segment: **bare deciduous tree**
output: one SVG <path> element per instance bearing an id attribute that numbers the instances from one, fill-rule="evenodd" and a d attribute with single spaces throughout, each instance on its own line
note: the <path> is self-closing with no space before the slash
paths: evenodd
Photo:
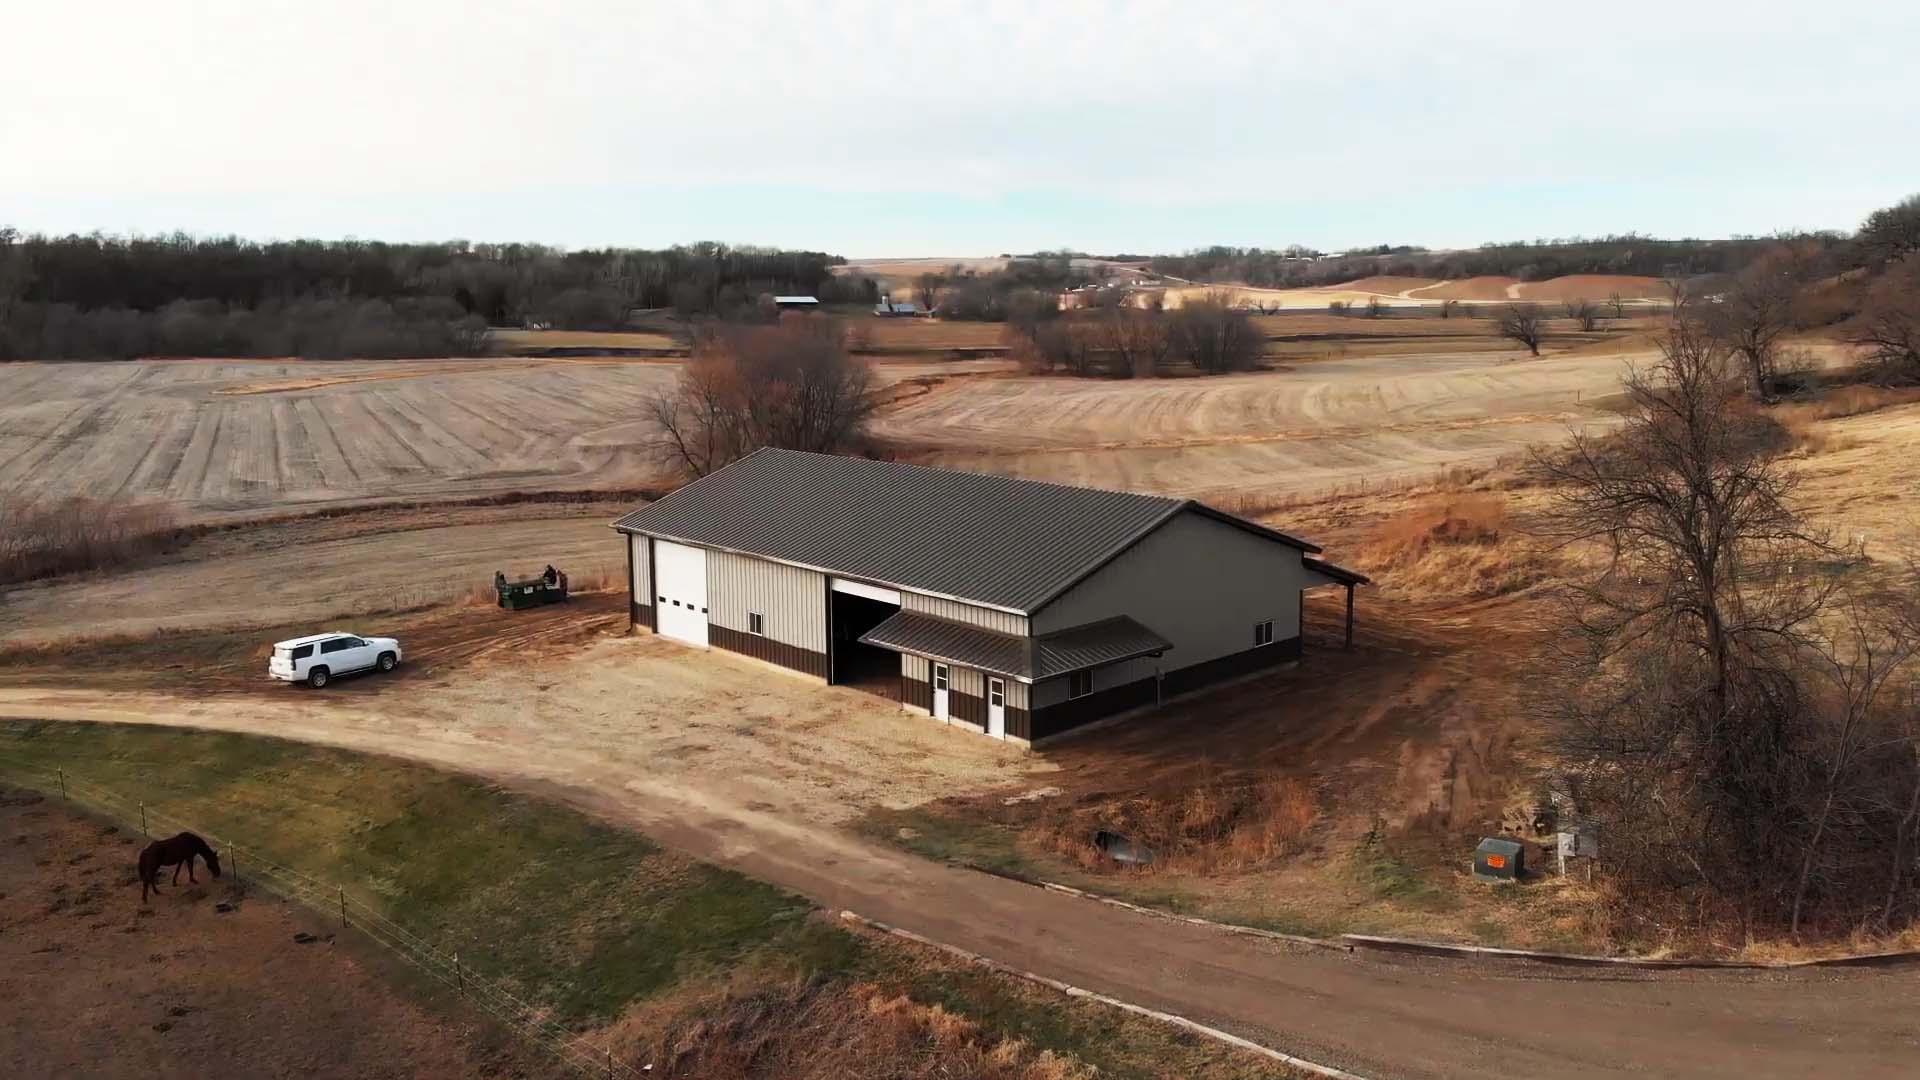
<path id="1" fill-rule="evenodd" d="M 1614 318 L 1621 319 L 1625 318 L 1624 300 L 1621 294 L 1616 291 L 1609 294 L 1608 299 L 1608 304 L 1612 309 Z"/>
<path id="2" fill-rule="evenodd" d="M 1920 378 L 1920 254 L 1912 254 L 1892 264 L 1869 287 L 1861 307 L 1849 330 L 1849 341 L 1864 351 L 1866 361 L 1882 381 L 1902 381 Z"/>
<path id="3" fill-rule="evenodd" d="M 1113 377 L 1126 378 L 1150 375 L 1161 370 L 1171 354 L 1172 344 L 1168 320 L 1158 311 L 1148 311 L 1127 307 L 1117 307 L 1102 313 L 1098 321 L 1102 348 L 1111 358 L 1107 373 Z"/>
<path id="4" fill-rule="evenodd" d="M 1198 301 L 1187 303 L 1169 316 L 1170 352 L 1204 372 L 1214 374 L 1251 369 L 1257 365 L 1264 349 L 1264 337 L 1246 313 L 1231 306 L 1227 294 L 1215 292 Z"/>
<path id="5" fill-rule="evenodd" d="M 655 444 L 664 459 L 690 476 L 703 476 L 759 448 L 767 446 L 826 453 L 858 449 L 866 438 L 866 425 L 877 407 L 869 365 L 849 353 L 843 327 L 831 320 L 806 316 L 789 318 L 773 326 L 727 326 L 707 331 L 673 387 L 651 399 L 649 413 L 660 433 Z"/>
<path id="6" fill-rule="evenodd" d="M 1548 530 L 1568 544 L 1597 546 L 1604 556 L 1594 574 L 1570 584 L 1567 648 L 1539 683 L 1539 704 L 1558 721 L 1558 741 L 1583 811 L 1606 830 L 1605 860 L 1633 902 L 1683 899 L 1682 915 L 1707 921 L 1729 912 L 1748 934 L 1765 924 L 1797 931 L 1816 906 L 1843 924 L 1881 906 L 1881 889 L 1893 888 L 1901 910 L 1912 890 L 1904 852 L 1889 867 L 1888 844 L 1912 844 L 1917 777 L 1912 746 L 1898 735 L 1899 703 L 1913 676 L 1914 643 L 1881 608 L 1840 604 L 1853 557 L 1803 525 L 1791 506 L 1793 475 L 1784 464 L 1789 442 L 1770 418 L 1740 403 L 1735 352 L 1694 320 L 1677 320 L 1669 329 L 1657 368 L 1628 376 L 1626 425 L 1607 437 L 1576 436 L 1568 453 L 1539 459 L 1560 493 Z"/>
<path id="7" fill-rule="evenodd" d="M 1859 232 L 1860 243 L 1876 266 L 1882 265 L 1920 253 L 1920 194 L 1915 194 L 1892 206 L 1874 211 L 1865 220 Z"/>
<path id="8" fill-rule="evenodd" d="M 1386 306 L 1381 298 L 1377 296 L 1369 296 L 1364 309 L 1368 318 L 1378 318 L 1385 310 Z"/>
<path id="9" fill-rule="evenodd" d="M 1530 305 L 1510 304 L 1504 308 L 1497 324 L 1497 330 L 1501 337 L 1512 340 L 1529 348 L 1531 355 L 1538 356 L 1540 345 L 1544 338 L 1544 320 L 1536 308 Z"/>
<path id="10" fill-rule="evenodd" d="M 1450 318 L 1455 310 L 1459 306 L 1459 301 L 1454 299 L 1443 299 L 1440 303 L 1439 310 L 1440 318 L 1445 319 Z"/>
<path id="11" fill-rule="evenodd" d="M 1731 286 L 1714 301 L 1689 305 L 1693 316 L 1703 321 L 1709 332 L 1732 349 L 1745 363 L 1751 390 L 1760 401 L 1772 398 L 1780 341 L 1796 326 L 1799 295 L 1811 272 L 1812 254 L 1783 245 L 1765 253 L 1736 276 Z"/>
<path id="12" fill-rule="evenodd" d="M 937 307 L 941 289 L 946 283 L 947 279 L 941 274 L 929 272 L 921 274 L 915 281 L 914 295 L 917 302 L 924 311 L 933 312 Z"/>
<path id="13" fill-rule="evenodd" d="M 1589 301 L 1582 299 L 1566 301 L 1565 307 L 1568 318 L 1574 321 L 1581 332 L 1593 332 L 1597 327 L 1600 315 L 1597 307 Z"/>

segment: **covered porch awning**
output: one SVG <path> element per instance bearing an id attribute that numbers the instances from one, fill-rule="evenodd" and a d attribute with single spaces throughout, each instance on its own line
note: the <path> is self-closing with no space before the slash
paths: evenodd
<path id="1" fill-rule="evenodd" d="M 1303 555 L 1302 563 L 1307 569 L 1328 579 L 1327 583 L 1342 585 L 1345 590 L 1345 618 L 1344 645 L 1348 648 L 1352 648 L 1354 637 L 1354 597 L 1356 585 L 1371 584 L 1370 578 L 1322 559 Z"/>
<path id="2" fill-rule="evenodd" d="M 975 669 L 1029 683 L 1167 651 L 1172 644 L 1131 617 L 1116 616 L 1034 638 L 1004 633 L 917 612 L 901 611 L 888 617 L 859 639 L 861 643 Z"/>

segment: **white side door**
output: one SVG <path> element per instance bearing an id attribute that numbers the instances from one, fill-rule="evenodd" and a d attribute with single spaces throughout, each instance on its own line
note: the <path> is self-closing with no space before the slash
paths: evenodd
<path id="1" fill-rule="evenodd" d="M 1005 711 L 1006 685 L 1003 679 L 989 677 L 988 681 L 987 694 L 987 708 L 988 734 L 995 738 L 1005 739 Z"/>
<path id="2" fill-rule="evenodd" d="M 702 648 L 708 645 L 708 600 L 704 549 L 655 540 L 654 547 L 655 608 L 659 633 Z"/>
<path id="3" fill-rule="evenodd" d="M 932 716 L 945 720 L 949 718 L 949 698 L 950 670 L 947 664 L 932 663 Z"/>

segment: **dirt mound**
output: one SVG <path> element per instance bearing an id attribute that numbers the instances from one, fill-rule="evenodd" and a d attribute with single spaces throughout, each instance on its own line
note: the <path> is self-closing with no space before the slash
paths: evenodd
<path id="1" fill-rule="evenodd" d="M 1385 296 L 1400 296 L 1416 290 L 1430 288 L 1439 283 L 1437 279 L 1405 276 L 1384 276 L 1373 276 L 1329 286 L 1331 289 L 1364 293 L 1375 293 Z"/>
<path id="2" fill-rule="evenodd" d="M 1435 301 L 1449 299 L 1467 301 L 1496 301 L 1509 299 L 1509 289 L 1518 284 L 1517 279 L 1504 276 L 1477 276 L 1441 282 L 1415 291 L 1411 295 L 1418 299 Z"/>
<path id="3" fill-rule="evenodd" d="M 1539 282 L 1521 283 L 1517 289 L 1519 299 L 1559 302 L 1582 299 L 1602 303 L 1616 293 L 1626 300 L 1656 300 L 1668 298 L 1669 294 L 1663 282 L 1657 278 L 1626 275 L 1570 275 Z"/>

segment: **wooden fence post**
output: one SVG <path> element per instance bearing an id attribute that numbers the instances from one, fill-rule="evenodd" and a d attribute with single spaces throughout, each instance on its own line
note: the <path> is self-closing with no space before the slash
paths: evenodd
<path id="1" fill-rule="evenodd" d="M 58 770 L 61 795 L 63 800 L 68 798 L 66 781 L 63 768 Z"/>
<path id="2" fill-rule="evenodd" d="M 150 833 L 148 829 L 147 820 L 144 802 L 140 802 L 139 806 L 143 836 L 150 838 Z"/>
<path id="3" fill-rule="evenodd" d="M 457 987 L 460 993 L 464 995 L 464 979 L 457 951 L 453 955 L 453 962 L 456 974 Z"/>
<path id="4" fill-rule="evenodd" d="M 341 924 L 344 929 L 348 926 L 347 912 L 344 897 L 344 887 L 337 887 L 338 891 L 338 898 Z"/>

